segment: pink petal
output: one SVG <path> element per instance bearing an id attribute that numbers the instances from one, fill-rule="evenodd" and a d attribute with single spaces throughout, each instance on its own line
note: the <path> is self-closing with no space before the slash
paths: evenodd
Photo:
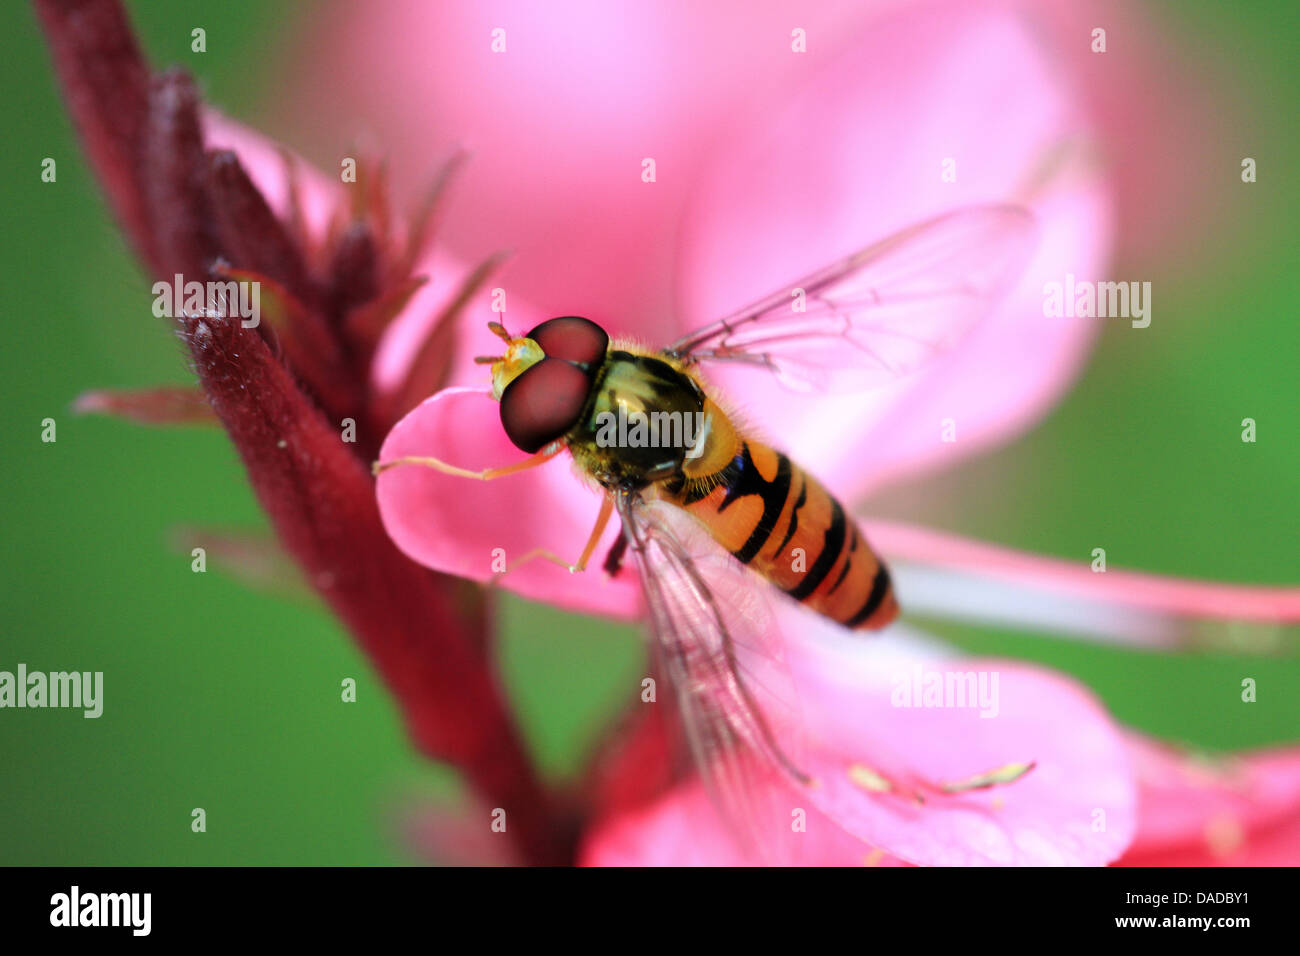
<path id="1" fill-rule="evenodd" d="M 450 247 L 468 261 L 505 245 L 518 253 L 509 289 L 555 314 L 585 314 L 615 331 L 664 345 L 677 330 L 672 278 L 681 206 L 726 117 L 750 97 L 790 87 L 850 38 L 841 25 L 861 19 L 860 4 L 844 0 L 794 8 L 782 1 L 728 0 L 706 4 L 611 4 L 590 0 L 562 0 L 541 5 L 525 0 L 497 0 L 472 4 L 372 3 L 362 10 L 342 4 L 305 34 L 284 117 L 307 135 L 317 134 L 302 118 L 328 112 L 337 127 L 373 130 L 412 194 L 437 159 L 462 144 L 473 152 L 445 224 Z M 797 25 L 810 31 L 812 55 L 790 54 L 791 30 Z M 657 182 L 641 182 L 641 161 L 647 156 L 657 160 Z M 492 30 L 505 29 L 506 53 L 492 53 Z"/>
<path id="2" fill-rule="evenodd" d="M 1187 866 L 1192 867 L 1217 866 L 1233 866 L 1294 867 L 1300 864 L 1300 816 L 1292 815 L 1274 825 L 1243 834 L 1234 820 L 1227 818 L 1209 822 L 1200 836 L 1183 844 L 1152 852 L 1138 850 L 1128 853 L 1113 865 L 1120 866 L 1161 867 Z"/>
<path id="3" fill-rule="evenodd" d="M 910 862 L 928 865 L 1100 865 L 1116 858 L 1131 840 L 1135 824 L 1135 791 L 1123 740 L 1106 713 L 1086 689 L 1061 675 L 1016 663 L 985 660 L 873 660 L 870 650 L 845 643 L 864 640 L 826 624 L 822 634 L 806 623 L 799 633 L 817 636 L 791 655 L 812 740 L 810 771 L 822 785 L 807 792 L 808 798 L 845 829 L 869 843 Z M 986 675 L 991 689 L 996 676 L 996 714 L 983 717 L 980 707 L 895 707 L 891 696 L 914 674 Z M 1037 764 L 1025 777 L 1004 786 L 956 795 L 929 795 L 921 806 L 898 794 L 869 794 L 849 779 L 849 768 L 857 763 L 895 781 L 957 782 L 1006 765 L 1030 761 Z"/>
<path id="4" fill-rule="evenodd" d="M 688 325 L 725 312 L 901 228 L 966 203 L 1025 200 L 1040 219 L 1041 244 L 1019 287 L 947 357 L 910 381 L 858 397 L 795 401 L 760 373 L 741 368 L 709 371 L 736 403 L 807 466 L 847 498 L 862 494 L 889 478 L 953 460 L 1013 433 L 1040 415 L 1071 381 L 1094 334 L 1094 320 L 1043 318 L 1043 282 L 1071 273 L 1094 278 L 1110 241 L 1109 213 L 1102 182 L 1079 161 L 1065 163 L 1045 185 L 1028 190 L 1055 151 L 1088 135 L 1077 105 L 1018 18 L 965 5 L 938 4 L 881 18 L 837 61 L 779 104 L 760 102 L 731 126 L 733 146 L 718 151 L 713 174 L 703 177 L 689 209 L 681 258 Z M 955 159 L 957 182 L 941 181 L 943 159 Z M 955 421 L 957 442 L 941 442 L 943 419 Z"/>
<path id="5" fill-rule="evenodd" d="M 1125 741 L 1088 691 L 1063 676 L 1018 664 L 994 661 L 961 661 L 915 650 L 907 644 L 848 634 L 800 609 L 777 608 L 800 698 L 807 740 L 794 759 L 818 782 L 799 792 L 787 784 L 763 801 L 808 809 L 808 834 L 773 838 L 794 845 L 806 862 L 843 864 L 895 858 L 923 865 L 1099 865 L 1118 858 L 1132 838 L 1136 823 L 1136 792 Z M 739 857 L 719 819 L 695 789 L 675 791 L 650 809 L 609 822 L 592 836 L 585 855 L 587 862 L 733 862 Z M 997 674 L 996 714 L 984 718 L 979 708 L 894 706 L 893 694 L 915 669 L 943 674 Z M 935 789 L 1006 765 L 1035 760 L 1035 769 L 1014 782 L 985 791 L 945 794 Z M 870 773 L 894 782 L 894 792 L 873 792 L 857 782 Z M 926 799 L 920 804 L 911 795 L 919 789 Z"/>
<path id="6" fill-rule="evenodd" d="M 683 266 L 685 322 L 700 323 L 882 234 L 963 202 L 1014 198 L 1038 175 L 1051 151 L 1087 132 L 1078 109 L 1017 15 L 944 3 L 867 20 L 853 4 L 825 4 L 813 10 L 772 2 L 614 12 L 588 3 L 561 4 L 542 15 L 531 4 L 503 2 L 472 7 L 379 4 L 362 19 L 341 12 L 312 43 L 332 50 L 333 70 L 353 78 L 342 88 L 323 83 L 309 66 L 301 96 L 325 96 L 334 112 L 351 105 L 412 174 L 461 141 L 477 148 L 445 232 L 453 247 L 482 253 L 508 244 L 517 251 L 508 289 L 549 313 L 586 312 L 617 333 L 662 345 L 682 328 L 668 276 L 675 261 Z M 1042 278 L 1093 272 L 1107 243 L 1107 214 L 1096 180 L 1069 163 L 1035 202 L 1044 225 L 1044 246 L 1017 300 L 922 383 L 892 390 L 826 416 L 804 404 L 804 415 L 762 376 L 722 373 L 721 380 L 754 421 L 842 492 L 852 495 L 887 479 L 1005 436 L 1035 418 L 1072 376 L 1090 338 L 1092 322 L 1041 319 Z M 940 183 L 938 163 L 948 155 L 959 160 L 958 183 Z M 790 52 L 792 25 L 808 30 L 809 54 Z M 658 162 L 658 182 L 640 182 L 640 160 L 649 154 Z M 958 443 L 939 442 L 940 420 L 958 419 Z M 885 429 L 860 445 L 845 445 L 843 434 Z M 491 52 L 492 30 L 506 29 L 507 53 Z M 738 103 L 755 107 L 738 118 Z"/>
<path id="7" fill-rule="evenodd" d="M 1252 636 L 1238 628 L 1218 636 L 1203 626 L 1194 630 L 1186 619 L 1288 624 L 1300 621 L 1300 587 L 1230 585 L 1114 569 L 1094 573 L 1089 565 L 1029 554 L 941 532 L 893 522 L 871 521 L 865 526 L 871 542 L 894 562 L 915 562 L 927 567 L 923 570 L 896 564 L 899 594 L 911 610 L 1116 639 L 1159 647 L 1178 647 L 1216 639 L 1243 645 Z M 1256 642 L 1265 646 L 1275 636 L 1261 631 Z"/>
<path id="8" fill-rule="evenodd" d="M 1300 748 L 1287 748 L 1237 755 L 1216 761 L 1196 760 L 1175 749 L 1133 734 L 1129 739 L 1139 782 L 1139 827 L 1133 844 L 1118 863 L 1122 865 L 1253 865 L 1294 866 L 1300 863 Z"/>
<path id="9" fill-rule="evenodd" d="M 586 866 L 752 866 L 755 860 L 742 854 L 730 834 L 719 822 L 717 812 L 697 777 L 680 785 L 655 804 L 618 817 L 589 835 L 580 851 L 579 864 Z M 806 831 L 786 837 L 801 865 L 845 866 L 850 865 L 899 866 L 902 862 L 851 837 L 815 809 L 809 810 Z"/>
<path id="10" fill-rule="evenodd" d="M 499 557 L 509 564 L 538 548 L 550 549 L 566 561 L 576 561 L 595 523 L 601 497 L 572 472 L 564 455 L 536 468 L 488 482 L 449 475 L 425 467 L 405 466 L 380 473 L 377 493 L 384 526 L 397 546 L 415 561 L 433 569 L 483 582 L 492 582 L 521 595 L 570 609 L 624 618 L 636 617 L 641 610 L 640 587 L 630 561 L 616 578 L 609 578 L 599 566 L 618 533 L 618 521 L 613 519 L 586 573 L 574 574 L 545 559 L 532 560 L 502 575 L 492 570 Z M 460 467 L 474 470 L 511 464 L 526 457 L 505 438 L 497 406 L 486 389 L 450 388 L 435 394 L 402 419 L 388 435 L 380 452 L 381 461 L 412 455 L 434 457 Z"/>

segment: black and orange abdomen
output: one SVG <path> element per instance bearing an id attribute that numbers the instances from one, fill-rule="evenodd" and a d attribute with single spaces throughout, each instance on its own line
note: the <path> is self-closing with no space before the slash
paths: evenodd
<path id="1" fill-rule="evenodd" d="M 878 629 L 890 623 L 898 613 L 888 570 L 870 548 L 851 515 L 819 482 L 781 453 L 761 443 L 736 435 L 730 449 L 734 456 L 711 474 L 698 475 L 676 487 L 663 488 L 664 496 L 696 517 L 718 542 L 742 562 L 806 606 L 852 629 Z"/>

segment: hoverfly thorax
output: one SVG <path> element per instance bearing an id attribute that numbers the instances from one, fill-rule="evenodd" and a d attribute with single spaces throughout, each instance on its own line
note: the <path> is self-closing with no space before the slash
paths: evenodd
<path id="1" fill-rule="evenodd" d="M 636 488 L 680 476 L 691 458 L 697 457 L 709 434 L 707 400 L 697 381 L 670 361 L 654 356 L 614 347 L 610 352 L 579 430 L 572 437 L 569 445 L 580 465 L 608 488 Z"/>

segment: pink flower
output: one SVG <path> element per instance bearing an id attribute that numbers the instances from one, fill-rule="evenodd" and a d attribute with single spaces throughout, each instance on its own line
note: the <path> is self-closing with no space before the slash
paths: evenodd
<path id="1" fill-rule="evenodd" d="M 1193 756 L 1131 732 L 1120 739 L 1135 777 L 1116 777 L 1127 796 L 1120 821 L 1092 815 L 1090 819 L 1125 828 L 1117 844 L 1133 839 L 1115 866 L 1294 866 L 1300 863 L 1300 749 L 1292 747 L 1215 758 Z M 614 815 L 588 832 L 580 860 L 589 865 L 744 865 L 751 862 L 741 854 L 698 782 L 692 781 L 671 790 L 657 801 Z M 877 848 L 868 850 L 825 815 L 811 812 L 806 832 L 787 837 L 802 863 L 827 865 L 897 865 L 904 861 Z M 1015 806 L 1027 799 L 1018 783 L 960 811 L 998 832 L 1000 846 L 1013 843 Z M 935 816 L 956 815 L 952 810 L 921 808 L 915 813 L 931 828 Z M 892 740 L 900 730 L 887 719 L 873 728 L 876 737 Z M 1049 715 L 1050 726 L 1071 739 L 1077 727 Z M 940 737 L 934 738 L 960 752 L 966 740 Z M 884 715 L 903 725 L 901 715 Z M 1109 736 L 1106 746 L 1113 747 L 1117 738 Z"/>
<path id="2" fill-rule="evenodd" d="M 791 0 L 715 0 L 709 4 L 647 5 L 635 11 L 587 0 L 554 0 L 543 8 L 526 0 L 486 0 L 471 4 L 429 4 L 414 0 L 376 0 L 361 8 L 346 2 L 327 7 L 299 26 L 297 56 L 278 102 L 282 123 L 333 155 L 353 128 L 372 132 L 399 166 L 414 171 L 459 143 L 476 151 L 458 207 L 447 220 L 450 247 L 478 253 L 500 247 L 504 233 L 519 255 L 510 285 L 550 311 L 619 315 L 632 327 L 651 328 L 679 303 L 668 279 L 677 259 L 679 209 L 696 192 L 701 170 L 738 126 L 753 122 L 837 59 L 860 50 L 859 67 L 886 102 L 920 73 L 887 55 L 888 22 L 906 19 L 915 26 L 898 59 L 931 39 L 940 48 L 974 21 L 1014 29 L 1038 59 L 1037 67 L 1096 127 L 1090 162 L 1105 163 L 1117 197 L 1115 241 L 1126 262 L 1151 255 L 1206 256 L 1207 246 L 1195 238 L 1233 212 L 1213 200 L 1222 170 L 1239 164 L 1233 148 L 1259 101 L 1201 51 L 1170 42 L 1177 33 L 1156 11 L 1113 0 L 986 0 L 982 3 L 829 0 L 813 5 Z M 996 47 L 985 57 L 972 36 L 969 59 L 923 79 L 958 102 L 995 110 L 1004 95 L 1019 105 L 1025 92 L 992 88 L 977 81 L 1001 68 Z M 662 174 L 652 192 L 626 173 L 648 155 L 657 159 Z M 831 135 L 810 124 L 796 138 L 811 151 Z M 557 243 L 568 251 L 563 271 L 549 261 Z M 793 30 L 803 30 L 807 53 L 793 54 Z M 1106 52 L 1094 53 L 1094 29 L 1106 30 Z M 925 156 L 925 174 L 949 151 Z M 730 267 L 754 267 L 720 250 Z"/>
<path id="3" fill-rule="evenodd" d="M 959 349 L 915 379 L 860 396 L 798 401 L 750 370 L 713 369 L 709 379 L 742 413 L 850 504 L 891 478 L 948 463 L 1026 425 L 1065 389 L 1095 330 L 1091 320 L 1042 318 L 1042 283 L 1066 273 L 1091 274 L 1101 266 L 1110 235 L 1104 180 L 1072 150 L 1089 136 L 1086 122 L 1015 18 L 957 7 L 891 16 L 858 31 L 848 48 L 758 101 L 719 139 L 678 119 L 651 134 L 628 122 L 576 134 L 576 150 L 597 149 L 571 176 L 591 185 L 574 207 L 601 212 L 599 229 L 558 218 L 551 228 L 564 239 L 564 270 L 554 268 L 554 250 L 529 249 L 528 229 L 516 225 L 497 238 L 520 252 L 506 276 L 509 326 L 522 332 L 547 315 L 533 302 L 550 302 L 554 311 L 587 314 L 612 332 L 662 346 L 690 329 L 897 229 L 966 203 L 1013 200 L 1029 204 L 1039 219 L 1040 245 L 1020 284 Z M 507 480 L 512 500 L 529 502 L 527 520 L 500 507 L 505 490 L 409 470 L 381 478 L 381 503 L 388 528 L 404 551 L 427 565 L 480 580 L 489 578 L 493 547 L 517 556 L 539 546 L 558 552 L 593 523 L 598 499 L 577 488 L 559 463 Z M 494 424 L 495 407 L 465 392 L 437 395 L 389 434 L 382 457 L 431 454 L 473 469 L 518 458 Z M 507 576 L 505 587 L 575 609 L 632 616 L 639 612 L 632 591 L 620 582 L 575 580 L 556 567 L 535 562 Z M 679 235 L 681 308 L 669 308 L 666 295 L 640 296 L 646 232 Z M 620 135 L 656 156 L 660 169 L 691 168 L 691 189 L 675 174 L 649 186 L 631 168 L 626 175 L 641 190 L 632 200 L 623 186 L 602 190 Z M 532 57 L 506 55 L 500 62 L 518 81 L 560 82 L 531 75 Z M 584 273 L 586 241 L 606 248 L 600 277 Z M 752 45 L 781 18 L 746 20 L 741 40 Z M 621 90 L 622 115 L 654 111 L 626 105 L 628 96 L 662 97 L 662 90 Z M 532 150 L 520 140 L 486 161 L 499 163 Z M 633 43 L 623 55 L 652 58 L 665 51 L 647 37 L 648 51 Z M 454 380 L 482 387 L 482 370 L 464 365 Z M 462 336 L 482 352 L 491 341 L 471 324 Z M 953 418 L 961 440 L 940 442 L 941 421 Z M 944 182 L 944 162 L 956 162 L 957 182 Z M 704 155 L 688 146 L 707 136 L 713 147 Z M 436 506 L 452 494 L 463 506 L 450 510 Z M 627 261 L 608 252 L 626 244 Z"/>
<path id="4" fill-rule="evenodd" d="M 1199 757 L 1133 735 L 1129 742 L 1139 787 L 1139 824 L 1135 840 L 1117 864 L 1137 866 L 1295 866 L 1300 863 L 1300 747 L 1278 748 L 1217 758 Z"/>
<path id="5" fill-rule="evenodd" d="M 427 69 L 415 86 L 446 118 L 442 128 L 489 144 L 466 185 L 477 211 L 518 254 L 504 275 L 508 327 L 521 333 L 552 314 L 584 313 L 610 330 L 655 346 L 897 228 L 960 204 L 993 200 L 1024 201 L 1038 216 L 1041 242 L 1020 283 L 957 350 L 919 376 L 861 397 L 797 400 L 753 370 L 714 367 L 707 377 L 744 417 L 852 505 L 887 482 L 947 465 L 1029 425 L 1069 386 L 1098 320 L 1042 317 L 1043 282 L 1101 272 L 1112 233 L 1105 181 L 1091 154 L 1089 118 L 1015 13 L 940 4 L 870 19 L 805 68 L 782 39 L 780 55 L 763 53 L 787 13 L 768 4 L 730 25 L 718 56 L 692 68 L 695 34 L 669 19 L 658 32 L 610 22 L 596 9 L 561 23 L 504 3 L 488 12 L 460 7 L 406 9 L 456 79 L 454 95 Z M 876 528 L 901 559 L 979 574 L 987 619 L 1024 622 L 1027 583 L 1040 593 L 1034 612 L 1060 629 L 1166 644 L 1180 639 L 1172 618 L 1185 615 L 1284 620 L 1300 615 L 1296 593 L 1276 589 L 1204 591 L 1027 558 L 912 529 Z M 499 548 L 508 560 L 539 548 L 574 557 L 600 501 L 558 461 L 494 484 L 478 484 L 416 468 L 388 472 L 379 484 L 386 527 L 403 550 L 425 565 L 484 582 Z M 471 469 L 502 465 L 522 457 L 499 429 L 496 406 L 480 393 L 453 389 L 434 396 L 388 434 L 382 456 L 431 455 Z M 640 615 L 638 589 L 628 578 L 575 577 L 548 562 L 533 561 L 500 580 L 507 589 L 569 608 L 629 618 Z M 592 64 L 518 50 L 494 57 L 464 38 L 498 18 L 519 43 L 619 51 L 619 106 L 587 81 Z M 483 391 L 487 377 L 467 359 L 498 344 L 480 325 L 487 312 L 467 313 L 452 382 Z M 783 80 L 745 111 L 728 69 L 761 56 Z M 913 589 L 922 607 L 945 604 L 954 576 L 926 574 Z M 642 184 L 638 164 L 620 174 L 618 157 L 656 155 L 659 168 L 691 171 Z M 676 249 L 681 308 L 671 308 L 662 245 Z M 551 131 L 520 92 L 573 107 L 545 114 L 569 125 Z M 341 55 L 364 56 L 375 38 L 366 28 Z M 414 70 L 401 43 L 389 56 L 395 76 Z M 690 90 L 709 107 L 675 108 L 668 96 Z M 681 66 L 666 91 L 660 84 L 664 56 Z M 942 180 L 943 159 L 956 160 L 956 183 Z M 943 420 L 951 419 L 959 440 L 940 441 Z M 1014 593 L 987 586 L 989 577 L 1016 585 Z M 381 6 L 377 23 L 397 13 Z"/>
<path id="6" fill-rule="evenodd" d="M 781 613 L 808 733 L 802 766 L 818 783 L 798 793 L 784 778 L 771 777 L 765 799 L 773 803 L 771 837 L 786 861 L 809 865 L 872 865 L 906 863 L 934 865 L 1098 865 L 1116 858 L 1134 835 L 1137 796 L 1122 735 L 1089 693 L 1067 678 L 1021 664 L 986 660 L 964 661 L 896 631 L 868 643 L 797 609 Z M 741 853 L 698 781 L 689 781 L 654 802 L 611 814 L 588 832 L 580 861 L 592 865 L 714 865 L 755 862 Z M 960 675 L 993 690 L 991 707 L 924 706 L 918 690 L 933 674 L 945 680 Z M 1033 759 L 1034 769 L 1010 785 L 955 794 L 942 788 L 1027 757 Z M 796 810 L 807 815 L 801 830 L 791 828 Z"/>

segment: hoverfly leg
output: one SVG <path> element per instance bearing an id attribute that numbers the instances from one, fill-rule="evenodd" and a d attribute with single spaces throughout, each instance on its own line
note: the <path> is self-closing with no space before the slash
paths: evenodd
<path id="1" fill-rule="evenodd" d="M 520 567 L 536 559 L 545 559 L 572 573 L 582 570 L 548 549 L 538 548 L 530 551 L 512 561 L 508 562 L 504 571 L 493 575 L 487 583 L 487 587 L 493 587 L 508 574 Z"/>
<path id="2" fill-rule="evenodd" d="M 484 469 L 478 471 L 461 468 L 431 457 L 413 456 L 374 462 L 372 466 L 372 472 L 375 476 L 391 468 L 406 465 L 415 465 L 431 468 L 450 475 L 487 481 L 524 471 L 542 464 L 554 457 L 565 447 L 563 442 L 557 441 L 552 443 L 528 458 L 507 466 Z"/>
<path id="3" fill-rule="evenodd" d="M 575 567 L 569 570 L 574 571 L 584 571 L 599 542 L 603 535 L 613 511 L 613 498 L 608 495 L 604 495 L 596 523 Z"/>
<path id="4" fill-rule="evenodd" d="M 619 536 L 611 546 L 603 562 L 603 569 L 609 577 L 617 576 L 622 567 L 622 561 L 628 546 L 628 539 L 625 533 Z"/>
<path id="5" fill-rule="evenodd" d="M 540 548 L 532 550 L 508 564 L 503 574 L 507 574 L 529 561 L 539 558 L 543 558 L 564 568 L 571 573 L 579 573 L 585 571 L 588 563 L 607 526 L 613 510 L 613 499 L 607 495 L 603 500 L 594 528 L 577 562 L 572 564 L 557 555 L 548 549 Z"/>

